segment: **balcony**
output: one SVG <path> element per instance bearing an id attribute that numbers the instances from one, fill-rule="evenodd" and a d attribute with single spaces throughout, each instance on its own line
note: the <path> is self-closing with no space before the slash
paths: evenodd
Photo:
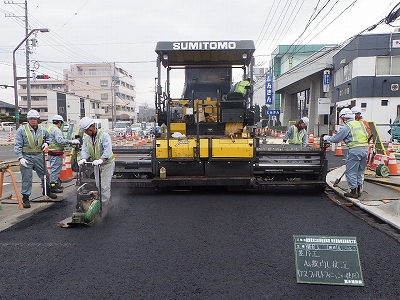
<path id="1" fill-rule="evenodd" d="M 104 115 L 105 113 L 105 109 L 100 108 L 96 108 L 95 110 L 94 108 L 94 114 L 99 115 Z"/>

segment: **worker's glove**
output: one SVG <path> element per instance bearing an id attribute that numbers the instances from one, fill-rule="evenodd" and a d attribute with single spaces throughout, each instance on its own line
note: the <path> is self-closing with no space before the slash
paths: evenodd
<path id="1" fill-rule="evenodd" d="M 80 143 L 81 142 L 77 139 L 73 139 L 75 140 L 70 140 L 69 143 L 73 145 L 79 145 Z"/>
<path id="2" fill-rule="evenodd" d="M 325 135 L 324 137 L 323 135 L 323 141 L 328 142 L 330 142 L 330 136 L 329 135 Z"/>
<path id="3" fill-rule="evenodd" d="M 20 164 L 25 167 L 28 167 L 28 162 L 25 158 L 21 157 L 19 160 Z"/>
<path id="4" fill-rule="evenodd" d="M 94 166 L 100 165 L 104 162 L 103 161 L 102 159 L 99 159 L 95 160 L 92 162 Z"/>
<path id="5" fill-rule="evenodd" d="M 47 148 L 48 149 L 49 146 L 48 143 L 46 143 L 46 142 L 42 144 L 42 149 L 44 152 Z"/>
<path id="6" fill-rule="evenodd" d="M 78 166 L 80 166 L 84 165 L 87 161 L 88 160 L 84 158 L 80 160 L 79 159 Z"/>

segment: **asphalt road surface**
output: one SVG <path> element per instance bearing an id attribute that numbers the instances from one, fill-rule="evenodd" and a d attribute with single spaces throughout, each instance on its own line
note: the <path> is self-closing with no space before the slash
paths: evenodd
<path id="1" fill-rule="evenodd" d="M 161 193 L 145 190 L 113 190 L 115 207 L 102 222 L 88 228 L 59 228 L 56 223 L 68 216 L 75 209 L 73 197 L 44 210 L 0 233 L 0 256 L 2 275 L 0 282 L 0 299 L 344 299 L 400 299 L 400 245 L 397 241 L 344 210 L 326 197 L 324 193 L 298 194 L 229 192 L 221 190 L 194 191 L 190 193 Z M 357 238 L 365 286 L 359 287 L 328 285 L 300 284 L 296 282 L 296 276 L 293 235 L 353 236 Z"/>
<path id="2" fill-rule="evenodd" d="M 143 189 L 130 190 L 113 188 L 114 209 L 100 222 L 89 228 L 74 228 L 64 229 L 56 226 L 59 221 L 71 215 L 75 205 L 75 194 L 0 233 L 0 262 L 1 266 L 0 299 L 250 299 L 400 299 L 400 243 L 347 211 L 332 201 L 323 193 L 306 192 L 288 193 L 278 192 L 270 193 L 228 192 L 222 189 L 200 189 L 189 192 L 159 192 Z M 293 235 L 349 236 L 357 239 L 365 287 L 306 284 L 297 283 L 296 274 Z M 332 164 L 335 159 L 341 164 L 343 158 L 332 156 Z"/>

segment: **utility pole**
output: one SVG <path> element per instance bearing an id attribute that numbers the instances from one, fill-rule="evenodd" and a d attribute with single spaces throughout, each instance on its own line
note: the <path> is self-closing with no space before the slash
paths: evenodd
<path id="1" fill-rule="evenodd" d="M 26 60 L 26 66 L 27 94 L 27 111 L 31 110 L 31 94 L 30 75 L 30 60 L 29 39 L 27 39 L 25 44 Z M 28 13 L 28 11 L 27 0 L 25 0 L 25 36 L 27 36 L 29 32 Z"/>
<path id="2" fill-rule="evenodd" d="M 116 125 L 116 97 L 115 93 L 116 89 L 117 79 L 115 72 L 115 62 L 111 65 L 113 69 L 113 71 L 111 88 L 112 96 L 112 123 L 113 129 Z"/>
<path id="3" fill-rule="evenodd" d="M 25 44 L 26 65 L 26 69 L 27 91 L 27 110 L 29 111 L 31 108 L 31 95 L 30 74 L 30 47 L 30 42 L 27 38 Z M 25 0 L 24 3 L 19 3 L 12 1 L 4 1 L 5 4 L 11 4 L 21 6 L 23 6 L 25 12 L 25 16 L 17 16 L 13 14 L 6 14 L 6 17 L 23 18 L 24 18 L 25 28 L 25 36 L 28 36 L 29 32 L 28 11 L 28 9 L 27 0 Z"/>

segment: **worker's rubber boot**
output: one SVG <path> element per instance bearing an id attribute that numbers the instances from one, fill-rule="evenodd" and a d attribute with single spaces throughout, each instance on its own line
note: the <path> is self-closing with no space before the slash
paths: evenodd
<path id="1" fill-rule="evenodd" d="M 57 186 L 58 189 L 63 189 L 63 187 L 61 185 L 62 183 L 60 178 L 58 178 L 57 183 L 56 182 Z"/>
<path id="2" fill-rule="evenodd" d="M 344 193 L 344 196 L 356 199 L 358 199 L 359 196 L 358 195 L 357 188 L 353 188 L 355 189 L 351 189 L 350 192 Z"/>
<path id="3" fill-rule="evenodd" d="M 48 186 L 47 189 L 47 196 L 53 199 L 56 199 L 57 197 L 57 195 L 51 191 L 50 186 Z M 45 191 L 43 187 L 42 195 L 45 195 Z"/>
<path id="4" fill-rule="evenodd" d="M 363 188 L 363 187 L 364 186 L 360 185 L 357 187 L 357 192 L 359 198 L 362 194 Z"/>
<path id="5" fill-rule="evenodd" d="M 64 191 L 60 188 L 58 188 L 57 183 L 50 183 L 50 192 L 55 193 L 61 193 Z"/>
<path id="6" fill-rule="evenodd" d="M 31 207 L 29 199 L 29 195 L 22 194 L 22 200 L 24 209 L 25 208 L 29 208 Z"/>

